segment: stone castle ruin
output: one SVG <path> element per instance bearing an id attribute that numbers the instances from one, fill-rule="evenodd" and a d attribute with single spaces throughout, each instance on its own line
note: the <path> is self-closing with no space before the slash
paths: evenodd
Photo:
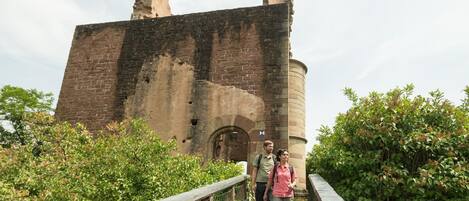
<path id="1" fill-rule="evenodd" d="M 82 122 L 92 131 L 100 130 L 108 123 L 134 117 L 143 117 L 163 140 L 176 139 L 179 152 L 203 155 L 207 159 L 220 159 L 238 161 L 252 161 L 256 153 L 261 152 L 264 139 L 273 139 L 276 149 L 289 148 L 290 160 L 299 175 L 299 187 L 305 190 L 305 124 L 304 87 L 306 68 L 304 64 L 291 58 L 289 41 L 292 19 L 292 2 L 287 0 L 264 0 L 263 6 L 172 16 L 168 0 L 136 0 L 131 20 L 98 24 L 82 25 L 76 27 L 55 115 L 59 121 Z"/>

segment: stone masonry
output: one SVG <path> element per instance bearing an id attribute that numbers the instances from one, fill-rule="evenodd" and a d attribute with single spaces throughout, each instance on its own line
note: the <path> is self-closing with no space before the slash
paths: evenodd
<path id="1" fill-rule="evenodd" d="M 252 161 L 256 153 L 261 151 L 263 139 L 273 139 L 276 148 L 289 148 L 290 160 L 299 173 L 300 188 L 305 189 L 306 176 L 305 171 L 304 96 L 304 78 L 307 66 L 290 58 L 289 36 L 291 23 L 291 4 L 279 2 L 263 6 L 175 16 L 171 16 L 168 0 L 137 0 L 134 6 L 133 20 L 98 24 L 82 25 L 76 27 L 56 111 L 57 120 L 84 123 L 92 132 L 97 131 L 110 122 L 137 117 L 144 118 L 163 140 L 176 139 L 179 152 L 202 155 L 205 159 L 219 159 L 239 161 Z"/>
<path id="2" fill-rule="evenodd" d="M 160 17 L 171 16 L 171 12 L 170 7 L 168 0 L 136 0 L 133 7 L 133 12 L 131 16 L 131 20 L 144 19 Z"/>

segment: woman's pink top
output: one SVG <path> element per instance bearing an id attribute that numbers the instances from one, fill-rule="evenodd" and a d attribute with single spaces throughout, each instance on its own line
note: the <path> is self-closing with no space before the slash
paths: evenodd
<path id="1" fill-rule="evenodd" d="M 288 188 L 288 184 L 292 183 L 294 180 L 291 179 L 293 175 L 293 178 L 296 178 L 296 174 L 294 170 L 291 176 L 290 170 L 290 166 L 287 164 L 283 165 L 285 166 L 279 164 L 277 168 L 277 172 L 274 179 L 272 181 L 274 182 L 272 183 L 273 187 L 272 194 L 277 197 L 293 197 L 294 194 L 293 189 Z M 269 180 L 271 180 L 273 175 L 273 169 L 271 170 L 269 174 Z"/>

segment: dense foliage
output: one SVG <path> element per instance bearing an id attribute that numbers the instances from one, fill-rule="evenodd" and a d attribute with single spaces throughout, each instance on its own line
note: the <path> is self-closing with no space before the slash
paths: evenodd
<path id="1" fill-rule="evenodd" d="M 148 200 L 155 200 L 190 190 L 197 187 L 235 176 L 240 174 L 242 168 L 236 165 L 222 162 L 207 162 L 203 166 L 201 159 L 193 156 L 174 154 L 175 142 L 164 143 L 142 120 L 127 121 L 108 125 L 106 130 L 94 137 L 81 125 L 73 126 L 66 123 L 56 124 L 51 116 L 43 113 L 36 113 L 34 122 L 29 122 L 30 131 L 35 138 L 32 143 L 24 145 L 13 145 L 9 148 L 0 148 L 0 200 Z"/>
<path id="2" fill-rule="evenodd" d="M 0 145 L 3 147 L 8 147 L 14 144 L 20 144 L 24 145 L 31 141 L 32 137 L 28 131 L 27 124 L 28 116 L 37 112 L 51 112 L 52 108 L 51 106 L 53 101 L 52 94 L 48 93 L 44 93 L 33 89 L 25 89 L 8 85 L 0 89 Z"/>
<path id="3" fill-rule="evenodd" d="M 317 173 L 325 178 L 345 200 L 370 200 L 377 201 L 381 200 L 406 201 L 456 200 L 465 201 L 469 200 L 469 87 L 465 90 L 468 97 L 464 100 L 462 106 L 455 106 L 443 97 L 442 93 L 438 91 L 431 92 L 429 98 L 412 95 L 413 86 L 409 85 L 402 89 L 398 88 L 384 94 L 373 92 L 366 97 L 360 98 L 350 89 L 346 89 L 345 93 L 353 103 L 352 107 L 344 114 L 338 114 L 334 128 L 324 127 L 320 129 L 319 144 L 314 147 L 307 160 L 307 168 L 310 173 Z"/>

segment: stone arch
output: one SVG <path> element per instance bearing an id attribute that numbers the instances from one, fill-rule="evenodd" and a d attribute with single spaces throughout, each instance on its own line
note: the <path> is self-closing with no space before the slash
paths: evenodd
<path id="1" fill-rule="evenodd" d="M 221 128 L 231 126 L 237 127 L 244 130 L 249 136 L 250 139 L 254 140 L 258 132 L 258 130 L 262 130 L 264 125 L 263 123 L 258 123 L 264 121 L 255 121 L 252 119 L 245 117 L 241 115 L 222 115 L 216 117 L 211 120 L 208 126 L 212 132 L 209 133 L 213 134 L 214 133 Z M 259 129 L 258 127 L 263 127 Z"/>
<path id="2" fill-rule="evenodd" d="M 242 161 L 248 161 L 249 157 L 249 145 L 251 140 L 249 135 L 246 131 L 239 127 L 235 126 L 226 126 L 216 130 L 216 131 L 212 133 L 207 143 L 208 147 L 208 154 L 210 159 L 239 162 Z"/>

